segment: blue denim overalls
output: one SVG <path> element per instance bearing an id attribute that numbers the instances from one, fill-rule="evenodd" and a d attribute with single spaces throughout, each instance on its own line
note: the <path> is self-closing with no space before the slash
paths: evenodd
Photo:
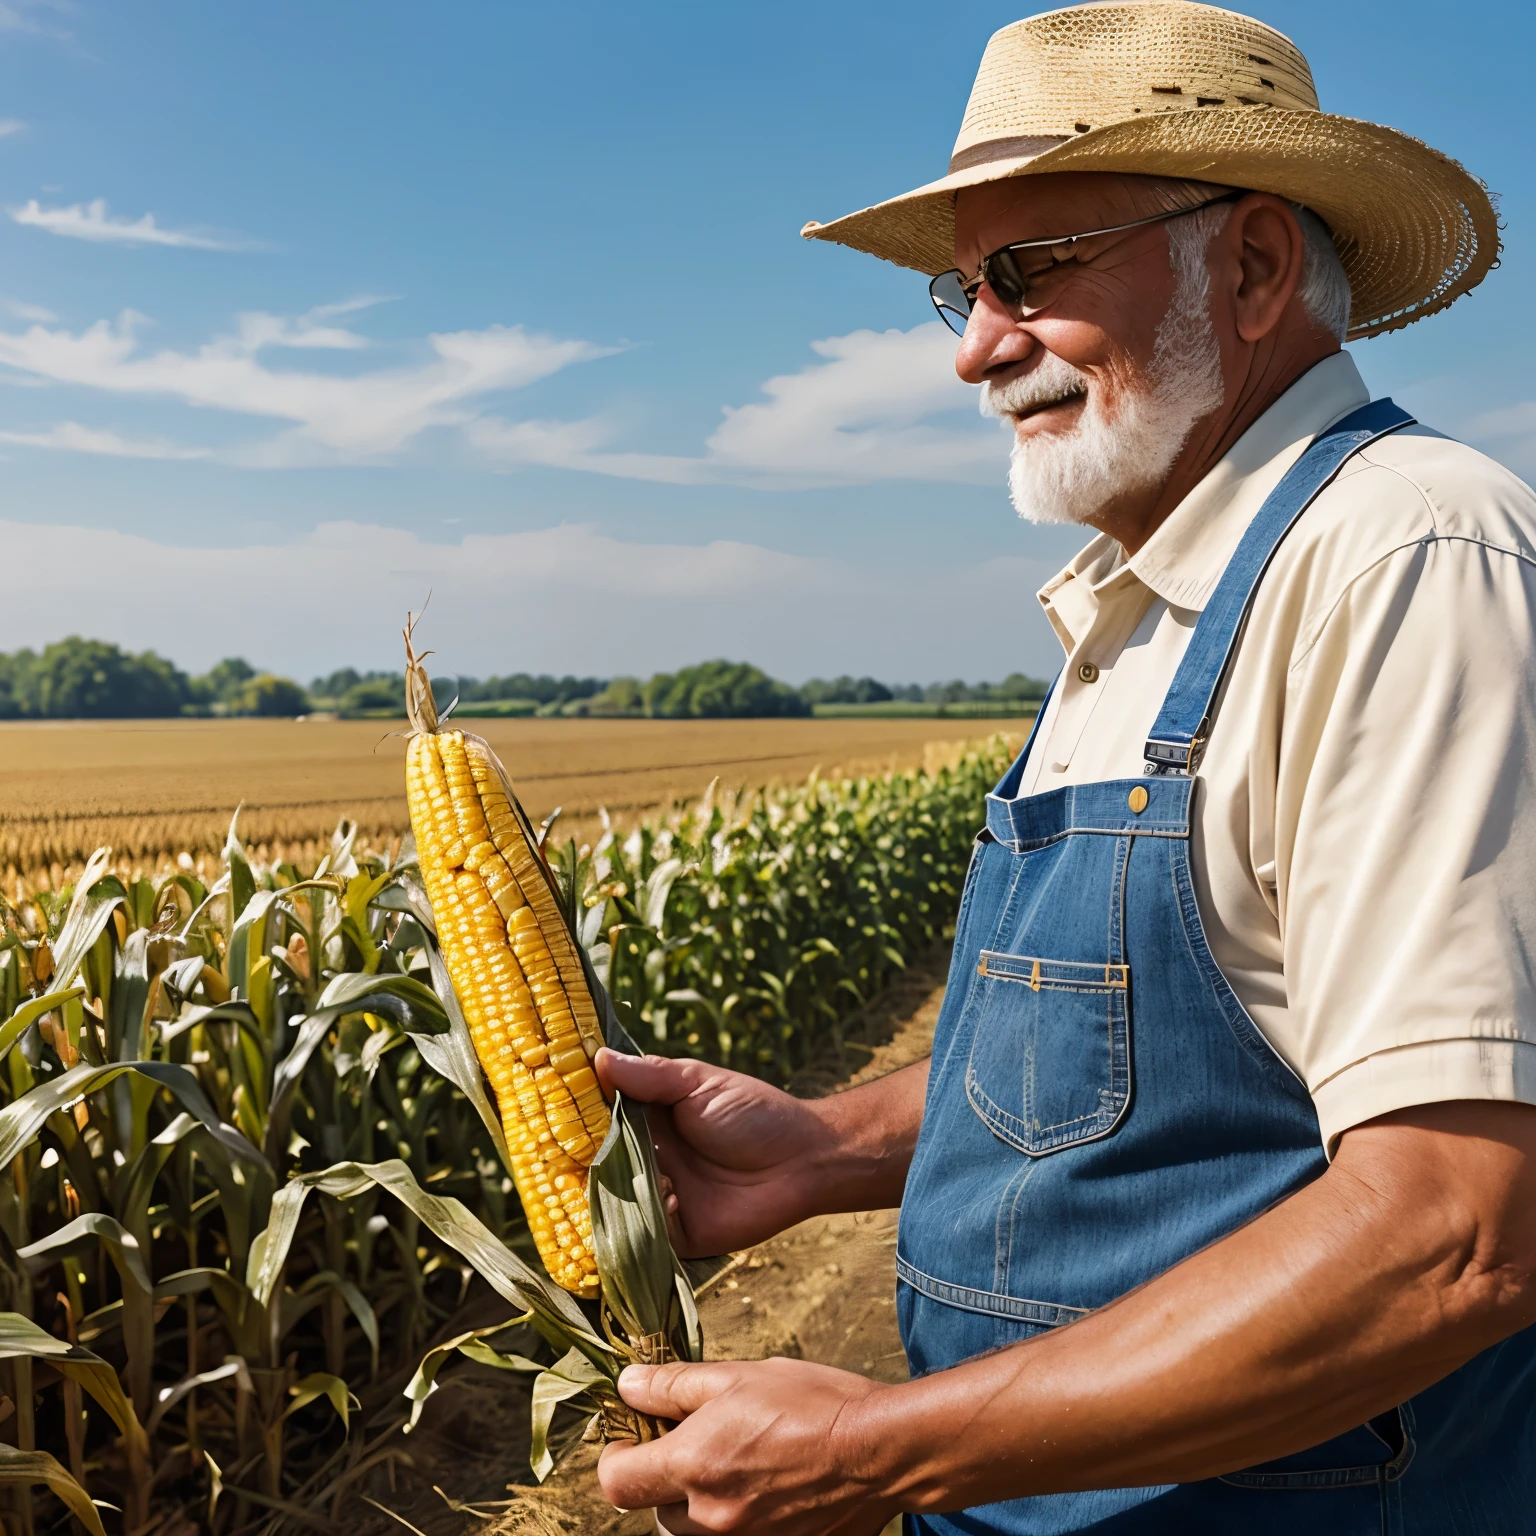
<path id="1" fill-rule="evenodd" d="M 1355 412 L 1314 441 L 1255 516 L 1198 623 L 1146 747 L 1146 776 L 1016 797 L 1029 746 L 990 798 L 962 898 L 948 991 L 937 1030 L 922 1130 L 903 1200 L 898 1251 L 900 1327 L 913 1373 L 931 1372 L 1072 1321 L 1171 1267 L 1321 1175 L 1327 1165 L 1309 1092 L 1258 1031 L 1212 959 L 1197 906 L 1188 850 L 1193 776 L 1224 672 L 1255 589 L 1281 540 L 1310 502 L 1360 446 L 1411 421 L 1388 400 Z M 907 1536 L 1055 1536 L 1090 1531 L 1108 1536 L 1282 1536 L 1308 1528 L 1327 1536 L 1500 1536 L 1536 1530 L 1536 1329 L 1486 1352 L 1406 1405 L 1312 1450 L 1228 1477 L 1192 1484 L 1040 1496 L 945 1516 L 907 1517 Z"/>

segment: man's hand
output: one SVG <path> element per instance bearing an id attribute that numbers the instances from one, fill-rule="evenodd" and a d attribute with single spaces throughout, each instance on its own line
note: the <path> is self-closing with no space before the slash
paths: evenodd
<path id="1" fill-rule="evenodd" d="M 648 1105 L 673 1244 L 683 1257 L 707 1256 L 747 1248 L 816 1213 L 877 1208 L 898 1203 L 920 1116 L 927 1066 L 898 1073 L 860 1090 L 821 1101 L 803 1101 L 744 1074 L 692 1060 L 631 1056 L 604 1048 L 595 1063 L 603 1085 Z"/>
<path id="2" fill-rule="evenodd" d="M 676 1429 L 646 1445 L 611 1444 L 603 1452 L 598 1473 L 605 1496 L 620 1508 L 658 1508 L 663 1525 L 675 1536 L 715 1533 L 757 1536 L 877 1536 L 899 1508 L 883 1487 L 879 1450 L 862 1434 L 862 1408 L 870 1399 L 890 1389 L 853 1374 L 801 1361 L 775 1359 L 766 1361 L 629 1367 L 619 1381 L 624 1400 L 641 1412 L 681 1421 Z"/>

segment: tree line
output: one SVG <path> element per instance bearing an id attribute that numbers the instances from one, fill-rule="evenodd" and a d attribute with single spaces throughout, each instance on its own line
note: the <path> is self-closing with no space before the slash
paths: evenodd
<path id="1" fill-rule="evenodd" d="M 343 668 L 313 680 L 307 689 L 287 677 L 257 669 L 242 658 L 225 658 L 201 675 L 190 675 L 153 651 L 130 653 L 111 643 L 72 636 L 41 649 L 0 654 L 0 719 L 153 718 L 207 715 L 289 717 L 319 711 L 356 715 L 404 713 L 404 674 Z M 650 676 L 605 678 L 516 673 L 487 678 L 451 677 L 433 679 L 441 706 L 456 696 L 462 705 L 507 705 L 509 713 L 667 718 L 792 717 L 811 715 L 815 706 L 896 702 L 947 704 L 975 701 L 1032 702 L 1044 697 L 1045 683 L 1015 672 L 999 683 L 886 684 L 870 677 L 815 679 L 796 689 L 746 663 L 716 660 Z"/>
<path id="2" fill-rule="evenodd" d="M 57 718 L 153 718 L 214 714 L 291 717 L 310 708 L 306 692 L 291 679 L 259 671 L 240 658 L 225 659 L 200 676 L 190 676 L 153 651 L 130 654 L 114 644 L 72 636 L 34 652 L 30 649 L 0 654 L 0 719 Z"/>

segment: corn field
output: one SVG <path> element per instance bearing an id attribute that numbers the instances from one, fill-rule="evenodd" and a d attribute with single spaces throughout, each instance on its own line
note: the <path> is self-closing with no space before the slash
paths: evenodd
<path id="1" fill-rule="evenodd" d="M 462 1017 L 429 931 L 411 842 L 369 852 L 345 823 L 314 868 L 254 860 L 233 827 L 217 870 L 186 861 L 155 878 L 124 878 L 102 854 L 70 889 L 22 891 L 0 905 L 0 1228 L 0 1499 L 8 1532 L 58 1528 L 70 1518 L 91 1532 L 333 1530 L 389 1466 L 452 1350 L 518 1370 L 531 1363 L 500 1349 L 539 1350 L 534 1329 L 464 1329 L 462 1309 L 473 1268 L 491 1279 L 532 1251 L 481 1083 L 462 1064 Z M 948 938 L 982 798 L 1007 764 L 1000 737 L 929 771 L 808 783 L 703 802 L 584 846 L 549 833 L 544 849 L 622 1021 L 647 1050 L 702 1056 L 781 1081 L 840 1040 L 843 1027 L 909 958 Z"/>

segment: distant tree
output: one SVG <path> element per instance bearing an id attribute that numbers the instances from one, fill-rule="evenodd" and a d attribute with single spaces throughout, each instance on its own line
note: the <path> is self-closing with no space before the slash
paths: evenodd
<path id="1" fill-rule="evenodd" d="M 268 673 L 252 675 L 232 702 L 232 712 L 244 715 L 271 717 L 290 717 L 306 713 L 310 708 L 310 700 L 304 689 L 292 680 Z"/>
<path id="2" fill-rule="evenodd" d="M 362 674 L 352 667 L 346 667 L 333 672 L 325 677 L 318 677 L 313 680 L 310 692 L 316 696 L 331 700 L 339 699 L 363 680 Z"/>
<path id="3" fill-rule="evenodd" d="M 993 691 L 996 698 L 1003 700 L 1037 701 L 1044 699 L 1050 685 L 1046 681 L 1015 672 L 1006 677 Z"/>
<path id="4" fill-rule="evenodd" d="M 664 718 L 775 717 L 808 715 L 811 709 L 799 692 L 773 679 L 749 664 L 717 660 L 682 669 L 674 674 L 655 674 L 643 687 L 647 715 Z"/>
<path id="5" fill-rule="evenodd" d="M 638 679 L 631 677 L 620 677 L 611 680 L 602 691 L 585 700 L 586 712 L 593 715 L 610 715 L 614 716 L 641 715 L 645 710 L 645 700 L 644 687 Z"/>
<path id="6" fill-rule="evenodd" d="M 374 674 L 361 680 L 342 695 L 339 702 L 343 711 L 356 712 L 383 710 L 404 710 L 405 704 L 404 674 Z"/>
<path id="7" fill-rule="evenodd" d="M 800 694 L 807 704 L 863 704 L 889 701 L 893 696 L 891 690 L 883 684 L 868 676 L 856 679 L 848 675 L 842 675 L 830 681 L 813 679 L 801 687 Z"/>
<path id="8" fill-rule="evenodd" d="M 152 718 L 178 715 L 191 696 L 189 678 L 171 663 L 149 650 L 134 656 L 113 644 L 72 636 L 48 646 L 12 675 L 12 705 L 20 714 L 46 718 Z"/>

